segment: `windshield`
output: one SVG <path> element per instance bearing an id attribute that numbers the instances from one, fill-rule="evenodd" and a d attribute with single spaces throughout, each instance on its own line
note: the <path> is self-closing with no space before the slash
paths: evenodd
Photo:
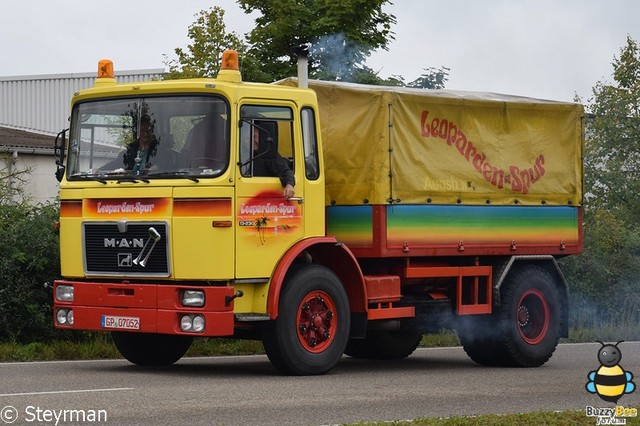
<path id="1" fill-rule="evenodd" d="M 229 135 L 228 106 L 223 98 L 215 96 L 163 96 L 156 97 L 90 101 L 77 104 L 72 112 L 67 173 L 67 179 L 123 177 L 167 178 L 183 176 L 192 177 L 217 177 L 227 169 L 229 162 Z"/>

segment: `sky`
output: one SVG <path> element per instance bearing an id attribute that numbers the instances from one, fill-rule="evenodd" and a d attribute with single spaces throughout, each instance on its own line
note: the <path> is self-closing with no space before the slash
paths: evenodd
<path id="1" fill-rule="evenodd" d="M 576 94 L 587 103 L 596 82 L 612 82 L 612 62 L 626 43 L 627 35 L 640 42 L 640 0 L 394 0 L 392 5 L 383 6 L 383 10 L 396 16 L 395 37 L 386 50 L 375 51 L 366 63 L 383 78 L 399 74 L 409 81 L 418 78 L 425 68 L 447 66 L 450 70 L 446 89 L 502 93 L 571 102 Z M 185 48 L 189 42 L 187 31 L 199 11 L 218 5 L 224 9 L 227 30 L 243 35 L 253 29 L 256 13 L 247 16 L 233 0 L 112 0 L 105 2 L 86 0 L 3 0 L 0 16 L 0 77 L 26 75 L 95 72 L 99 58 L 113 59 L 115 70 L 165 69 L 165 55 L 174 59 L 173 50 L 178 47 Z"/>

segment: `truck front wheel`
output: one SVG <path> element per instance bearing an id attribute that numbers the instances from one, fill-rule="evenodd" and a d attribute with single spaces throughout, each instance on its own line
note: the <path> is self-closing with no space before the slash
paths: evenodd
<path id="1" fill-rule="evenodd" d="M 298 270 L 284 285 L 280 298 L 278 318 L 266 325 L 263 336 L 265 350 L 272 364 L 282 372 L 295 375 L 313 375 L 327 373 L 339 360 L 347 343 L 350 326 L 349 304 L 344 288 L 336 275 L 325 267 L 317 265 L 309 265 Z"/>
<path id="2" fill-rule="evenodd" d="M 116 347 L 122 356 L 131 363 L 143 366 L 152 366 L 171 365 L 180 359 L 187 352 L 194 338 L 190 336 L 121 332 L 114 332 L 111 333 Z"/>

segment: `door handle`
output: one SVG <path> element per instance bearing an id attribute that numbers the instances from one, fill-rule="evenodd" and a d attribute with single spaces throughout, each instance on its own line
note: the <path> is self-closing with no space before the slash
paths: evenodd
<path id="1" fill-rule="evenodd" d="M 299 203 L 297 204 L 302 204 L 304 202 L 304 198 L 302 197 L 291 197 L 286 200 L 291 201 L 296 201 Z"/>

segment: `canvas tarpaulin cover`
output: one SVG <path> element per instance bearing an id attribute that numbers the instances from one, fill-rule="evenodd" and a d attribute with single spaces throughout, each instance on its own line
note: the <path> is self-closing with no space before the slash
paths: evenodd
<path id="1" fill-rule="evenodd" d="M 582 105 L 495 94 L 373 86 L 311 80 L 308 85 L 318 96 L 321 134 L 323 148 L 327 204 L 350 205 L 399 203 L 412 204 L 580 205 L 582 198 Z M 290 86 L 296 84 L 295 78 L 277 82 Z"/>

